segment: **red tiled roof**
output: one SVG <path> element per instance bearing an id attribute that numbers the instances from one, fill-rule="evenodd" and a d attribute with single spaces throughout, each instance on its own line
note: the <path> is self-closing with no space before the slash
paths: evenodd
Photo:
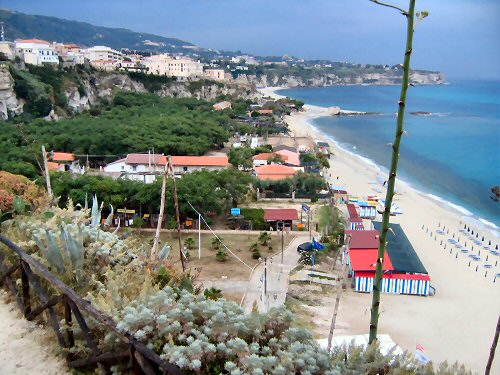
<path id="1" fill-rule="evenodd" d="M 264 209 L 264 220 L 270 221 L 285 220 L 298 220 L 298 214 L 296 209 Z"/>
<path id="2" fill-rule="evenodd" d="M 140 164 L 149 165 L 149 163 L 154 164 L 160 164 L 160 161 L 163 156 L 160 154 L 147 154 L 131 153 L 133 154 L 128 154 L 126 158 L 125 159 L 125 163 L 128 164 Z"/>
<path id="3" fill-rule="evenodd" d="M 261 109 L 257 111 L 260 114 L 272 114 L 273 112 L 273 110 L 265 109 Z"/>
<path id="4" fill-rule="evenodd" d="M 173 166 L 217 166 L 224 167 L 228 166 L 229 162 L 227 156 L 172 156 L 172 162 Z"/>
<path id="5" fill-rule="evenodd" d="M 47 162 L 48 165 L 48 169 L 51 170 L 57 170 L 64 166 L 64 164 L 62 164 L 54 162 Z"/>
<path id="6" fill-rule="evenodd" d="M 277 155 L 279 155 L 280 156 L 282 160 L 286 161 L 288 158 L 288 156 L 286 155 L 280 155 L 276 153 L 272 152 L 274 153 L 263 153 L 255 155 L 252 159 L 255 160 L 267 160 Z"/>
<path id="7" fill-rule="evenodd" d="M 345 233 L 346 237 L 346 241 L 349 241 L 348 236 L 351 236 L 349 244 L 349 249 L 378 249 L 379 243 L 379 232 L 375 230 L 346 230 Z"/>
<path id="8" fill-rule="evenodd" d="M 382 278 L 387 279 L 391 279 L 412 280 L 425 280 L 430 281 L 430 279 L 429 275 L 419 274 L 408 274 L 388 273 L 384 273 L 382 277 Z M 375 274 L 374 272 L 356 272 L 356 277 L 365 277 L 374 278 Z"/>
<path id="9" fill-rule="evenodd" d="M 354 250 L 350 249 L 348 254 L 350 259 L 351 267 L 353 271 L 375 271 L 375 266 L 377 259 L 378 254 L 378 250 L 375 249 L 371 250 Z M 394 269 L 391 262 L 387 252 L 384 255 L 383 270 L 392 270 Z"/>
<path id="10" fill-rule="evenodd" d="M 75 156 L 71 153 L 57 152 L 53 152 L 51 157 L 49 159 L 53 161 L 60 161 L 58 162 L 67 161 L 73 161 L 75 160 Z"/>
<path id="11" fill-rule="evenodd" d="M 278 164 L 273 164 L 271 165 L 261 166 L 255 168 L 255 172 L 258 178 L 263 180 L 267 179 L 272 180 L 279 180 L 287 178 L 293 176 L 296 172 L 293 168 L 285 166 Z"/>
<path id="12" fill-rule="evenodd" d="M 16 39 L 15 42 L 18 43 L 31 43 L 44 44 L 49 45 L 50 43 L 46 41 L 38 39 Z"/>

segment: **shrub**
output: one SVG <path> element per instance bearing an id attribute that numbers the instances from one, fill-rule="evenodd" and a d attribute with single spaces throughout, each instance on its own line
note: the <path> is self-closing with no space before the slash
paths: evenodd
<path id="1" fill-rule="evenodd" d="M 132 223 L 131 226 L 133 228 L 139 228 L 143 227 L 145 223 L 143 219 L 140 217 L 138 216 L 134 218 Z"/>
<path id="2" fill-rule="evenodd" d="M 261 254 L 258 250 L 254 250 L 256 251 L 253 251 L 252 256 L 253 259 L 257 259 L 261 258 Z"/>
<path id="3" fill-rule="evenodd" d="M 225 250 L 221 249 L 216 253 L 216 257 L 217 261 L 221 262 L 225 262 L 227 260 L 228 256 L 227 252 Z"/>

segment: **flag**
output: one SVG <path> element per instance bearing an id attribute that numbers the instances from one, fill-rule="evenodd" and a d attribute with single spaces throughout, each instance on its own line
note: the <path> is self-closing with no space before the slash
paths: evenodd
<path id="1" fill-rule="evenodd" d="M 423 352 L 425 351 L 425 349 L 421 344 L 417 343 L 416 346 L 416 350 Z"/>
<path id="2" fill-rule="evenodd" d="M 318 250 L 322 250 L 324 249 L 324 245 L 323 245 L 318 242 L 313 238 L 312 240 L 313 242 L 313 248 Z"/>

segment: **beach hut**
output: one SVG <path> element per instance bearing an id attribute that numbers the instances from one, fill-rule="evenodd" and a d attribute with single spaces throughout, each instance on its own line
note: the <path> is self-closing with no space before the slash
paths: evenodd
<path id="1" fill-rule="evenodd" d="M 372 204 L 366 201 L 360 201 L 358 202 L 359 210 L 359 215 L 361 218 L 370 219 L 372 220 L 375 219 L 377 213 L 376 204 Z"/>
<path id="2" fill-rule="evenodd" d="M 348 193 L 345 187 L 340 185 L 330 185 L 330 190 L 333 196 L 333 198 L 336 204 L 344 204 L 348 202 L 349 198 Z"/>
<path id="3" fill-rule="evenodd" d="M 269 226 L 275 230 L 277 229 L 279 223 L 279 228 L 283 227 L 292 229 L 293 225 L 293 222 L 298 220 L 298 213 L 296 209 L 264 209 L 264 219 L 269 225 Z"/>

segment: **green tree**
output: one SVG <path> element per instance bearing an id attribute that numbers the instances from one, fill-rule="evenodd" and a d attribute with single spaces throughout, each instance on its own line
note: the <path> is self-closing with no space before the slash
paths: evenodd
<path id="1" fill-rule="evenodd" d="M 245 147 L 239 147 L 237 148 L 231 148 L 228 153 L 229 162 L 236 168 L 251 169 L 253 165 L 252 159 L 253 153 L 251 148 Z"/>
<path id="2" fill-rule="evenodd" d="M 271 240 L 271 236 L 268 232 L 264 231 L 265 232 L 261 232 L 258 239 L 261 245 L 263 246 L 267 246 L 269 241 Z"/>
<path id="3" fill-rule="evenodd" d="M 186 237 L 184 241 L 184 246 L 189 250 L 193 249 L 195 242 L 193 238 L 191 237 Z"/>

